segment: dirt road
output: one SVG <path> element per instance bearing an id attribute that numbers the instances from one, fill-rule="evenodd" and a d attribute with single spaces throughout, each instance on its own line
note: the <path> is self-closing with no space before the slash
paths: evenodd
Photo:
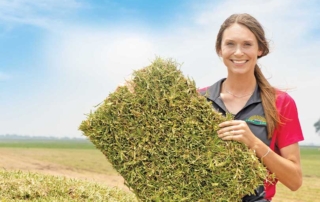
<path id="1" fill-rule="evenodd" d="M 13 153 L 12 150 L 8 149 L 0 148 L 0 168 L 7 170 L 17 170 L 34 172 L 53 175 L 58 176 L 63 176 L 69 178 L 85 180 L 101 183 L 111 187 L 118 187 L 124 190 L 129 191 L 129 190 L 124 184 L 123 178 L 119 175 L 104 175 L 99 173 L 82 170 L 77 170 L 73 168 L 65 166 L 59 164 L 44 162 L 33 158 L 27 155 L 27 156 L 18 155 L 17 153 Z"/>

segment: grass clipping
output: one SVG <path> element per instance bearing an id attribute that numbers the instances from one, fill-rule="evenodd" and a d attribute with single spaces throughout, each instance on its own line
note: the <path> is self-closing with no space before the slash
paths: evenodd
<path id="1" fill-rule="evenodd" d="M 151 65 L 133 73 L 133 80 L 127 81 L 126 86 L 118 87 L 97 109 L 94 113 L 90 113 L 87 119 L 81 123 L 80 129 L 108 159 L 114 167 L 124 178 L 126 183 L 141 201 L 240 201 L 243 196 L 250 193 L 262 183 L 266 176 L 266 170 L 253 153 L 244 145 L 234 141 L 223 141 L 217 137 L 218 124 L 226 120 L 231 120 L 231 116 L 225 117 L 214 111 L 211 103 L 198 93 L 194 81 L 184 77 L 175 61 L 158 58 Z"/>

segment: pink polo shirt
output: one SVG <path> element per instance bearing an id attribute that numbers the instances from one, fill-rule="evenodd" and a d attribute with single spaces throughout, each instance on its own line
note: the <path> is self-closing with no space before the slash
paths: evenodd
<path id="1" fill-rule="evenodd" d="M 279 125 L 275 131 L 271 141 L 270 148 L 277 153 L 280 154 L 280 149 L 303 140 L 304 140 L 298 116 L 297 108 L 294 100 L 286 93 L 281 91 L 277 91 L 276 107 L 277 107 L 281 120 L 283 124 Z M 266 194 L 265 198 L 271 200 L 274 195 L 275 195 L 276 191 L 276 186 L 277 180 L 272 184 L 265 182 L 265 188 Z"/>

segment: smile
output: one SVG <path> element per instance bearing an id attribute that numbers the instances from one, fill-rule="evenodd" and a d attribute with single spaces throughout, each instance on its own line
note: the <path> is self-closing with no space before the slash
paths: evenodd
<path id="1" fill-rule="evenodd" d="M 243 64 L 247 62 L 249 60 L 231 60 L 233 63 L 238 64 Z"/>

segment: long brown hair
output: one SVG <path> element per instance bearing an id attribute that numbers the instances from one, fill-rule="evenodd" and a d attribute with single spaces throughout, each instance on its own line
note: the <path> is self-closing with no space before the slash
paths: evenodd
<path id="1" fill-rule="evenodd" d="M 280 122 L 279 115 L 276 108 L 276 90 L 268 81 L 264 76 L 257 63 L 255 66 L 254 73 L 257 83 L 260 89 L 260 94 L 265 114 L 265 117 L 267 122 L 267 126 L 268 138 L 271 139 L 274 131 Z M 246 14 L 234 14 L 227 18 L 221 26 L 217 36 L 216 45 L 216 51 L 218 55 L 221 50 L 221 46 L 223 34 L 225 30 L 233 24 L 236 23 L 240 24 L 248 28 L 255 36 L 258 42 L 259 49 L 263 53 L 257 58 L 261 58 L 269 53 L 269 46 L 267 41 L 265 37 L 265 33 L 261 25 L 254 17 L 250 15 L 245 13 Z"/>

